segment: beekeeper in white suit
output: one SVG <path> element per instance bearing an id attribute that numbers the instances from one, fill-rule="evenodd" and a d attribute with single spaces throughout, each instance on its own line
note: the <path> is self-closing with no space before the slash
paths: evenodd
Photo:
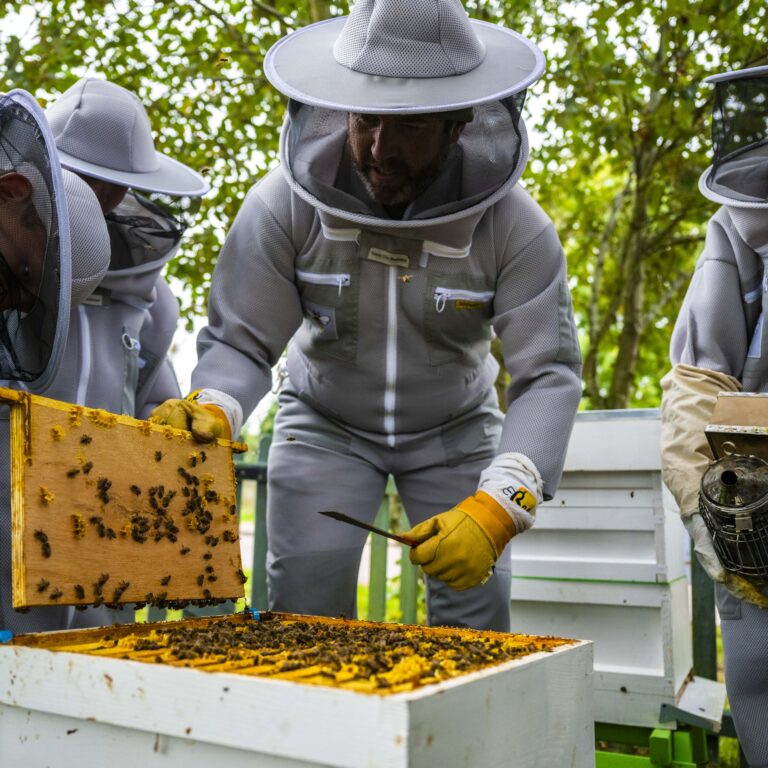
<path id="1" fill-rule="evenodd" d="M 715 551 L 712 537 L 699 510 L 699 488 L 703 472 L 712 459 L 704 433 L 719 392 L 768 392 L 768 335 L 764 331 L 768 293 L 768 67 L 758 67 L 713 76 L 706 81 L 715 85 L 715 104 L 713 124 L 714 161 L 701 177 L 699 187 L 703 195 L 721 206 L 709 221 L 705 243 L 674 330 L 671 345 L 672 370 L 663 378 L 662 445 L 664 479 L 678 501 L 683 520 L 692 538 L 698 559 L 715 582 L 725 661 L 725 680 L 738 736 L 751 768 L 766 768 L 768 759 L 768 589 L 724 568 Z"/>
<path id="2" fill-rule="evenodd" d="M 414 529 L 411 559 L 427 573 L 429 623 L 509 629 L 510 569 L 509 540 L 532 525 L 537 504 L 555 493 L 580 392 L 580 358 L 562 249 L 550 220 L 517 182 L 525 167 L 529 145 L 520 112 L 526 88 L 540 77 L 545 61 L 536 46 L 509 29 L 469 19 L 458 0 L 358 0 L 350 15 L 308 26 L 277 42 L 264 61 L 267 77 L 291 100 L 281 139 L 281 165 L 250 190 L 216 265 L 209 305 L 209 324 L 199 336 L 192 400 L 165 403 L 154 413 L 157 420 L 190 427 L 201 439 L 238 432 L 243 419 L 271 388 L 271 369 L 291 338 L 268 470 L 269 604 L 275 609 L 317 614 L 355 616 L 357 572 L 366 533 L 316 514 L 321 510 L 336 510 L 372 522 L 391 473 Z M 493 387 L 499 367 L 489 352 L 493 331 L 501 338 L 505 363 L 512 376 L 507 414 L 501 414 Z"/>
<path id="3" fill-rule="evenodd" d="M 210 189 L 206 180 L 191 168 L 155 149 L 148 112 L 136 95 L 115 83 L 91 77 L 80 79 L 45 110 L 64 167 L 76 173 L 89 185 L 98 197 L 110 236 L 110 268 L 93 295 L 72 314 L 65 360 L 46 396 L 144 419 L 164 400 L 181 394 L 168 354 L 180 315 L 178 303 L 163 275 L 167 263 L 177 254 L 186 223 L 172 206 L 181 201 L 199 197 Z"/>
<path id="4" fill-rule="evenodd" d="M 31 95 L 21 90 L 0 95 L 0 385 L 46 394 L 59 369 L 68 336 L 69 311 L 85 299 L 102 279 L 109 261 L 109 236 L 95 195 L 80 178 L 60 168 L 53 138 L 43 113 Z M 66 606 L 37 607 L 24 614 L 12 610 L 10 479 L 10 435 L 8 406 L 0 403 L 0 632 L 27 632 L 67 628 L 72 610 Z"/>

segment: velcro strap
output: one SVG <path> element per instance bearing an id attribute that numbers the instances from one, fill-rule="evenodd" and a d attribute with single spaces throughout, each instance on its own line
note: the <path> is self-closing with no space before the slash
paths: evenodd
<path id="1" fill-rule="evenodd" d="M 462 510 L 477 522 L 490 538 L 499 556 L 510 539 L 518 532 L 514 521 L 506 510 L 490 495 L 482 491 L 478 491 L 474 496 L 466 499 L 459 505 Z"/>

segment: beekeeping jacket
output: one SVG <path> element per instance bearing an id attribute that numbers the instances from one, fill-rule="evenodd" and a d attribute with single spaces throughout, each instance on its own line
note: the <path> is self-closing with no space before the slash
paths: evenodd
<path id="1" fill-rule="evenodd" d="M 86 184 L 74 174 L 64 171 L 62 198 L 67 201 L 70 239 L 66 244 L 67 251 L 71 250 L 71 266 L 65 270 L 70 278 L 67 282 L 67 307 L 76 307 L 88 297 L 104 276 L 109 261 L 109 239 L 96 198 Z M 0 629 L 9 629 L 15 633 L 67 628 L 72 610 L 68 606 L 35 608 L 26 614 L 18 613 L 11 608 L 11 523 L 10 500 L 10 436 L 8 407 L 3 405 L 0 409 Z M 63 349 L 66 335 L 68 311 L 65 316 L 58 319 L 64 331 L 61 340 Z M 49 390 L 36 388 L 33 381 L 22 385 L 39 394 L 47 395 Z M 59 371 L 53 370 L 54 379 Z"/>
<path id="2" fill-rule="evenodd" d="M 713 126 L 714 162 L 701 177 L 699 188 L 706 197 L 722 206 L 709 221 L 705 244 L 673 333 L 671 348 L 672 371 L 664 378 L 662 441 L 664 478 L 678 501 L 682 515 L 697 523 L 697 498 L 701 476 L 711 458 L 704 434 L 719 391 L 768 392 L 768 205 L 768 66 L 721 74 L 708 79 L 716 86 Z M 768 674 L 766 670 L 765 640 L 768 635 L 768 609 L 717 583 L 715 591 L 721 622 L 726 685 L 737 734 L 749 765 L 768 766 L 768 735 L 765 728 L 765 714 L 768 709 Z M 711 557 L 716 557 L 705 530 L 696 535 L 691 526 L 697 551 L 709 549 Z"/>
<path id="3" fill-rule="evenodd" d="M 674 367 L 661 383 L 664 387 L 662 441 L 665 481 L 676 497 L 684 518 L 697 511 L 700 476 L 712 458 L 704 433 L 719 391 L 768 392 L 768 334 L 764 330 L 768 293 L 768 137 L 749 133 L 756 128 L 764 132 L 765 121 L 748 119 L 761 109 L 766 114 L 765 100 L 754 97 L 766 91 L 767 66 L 709 77 L 717 87 L 713 128 L 715 144 L 714 162 L 701 176 L 699 187 L 703 195 L 721 206 L 708 222 L 704 249 L 699 258 L 672 335 L 670 358 Z"/>
<path id="4" fill-rule="evenodd" d="M 111 243 L 110 267 L 99 286 L 88 299 L 72 310 L 65 356 L 55 380 L 45 394 L 64 401 L 144 418 L 159 403 L 180 393 L 174 370 L 167 356 L 176 328 L 179 313 L 177 301 L 161 272 L 177 251 L 181 235 L 174 220 L 133 192 L 129 192 L 123 202 L 106 217 Z"/>
<path id="5" fill-rule="evenodd" d="M 368 195 L 352 170 L 345 146 L 346 114 L 292 102 L 281 143 L 281 165 L 251 189 L 226 241 L 215 270 L 209 304 L 209 324 L 198 337 L 199 362 L 193 374 L 193 388 L 206 388 L 212 401 L 228 407 L 236 434 L 240 412 L 248 414 L 271 387 L 271 369 L 290 339 L 286 366 L 292 387 L 304 401 L 341 423 L 384 435 L 392 448 L 397 448 L 398 434 L 430 429 L 475 407 L 493 386 L 499 368 L 489 350 L 494 331 L 501 339 L 505 364 L 513 379 L 499 452 L 519 452 L 530 458 L 542 474 L 547 497 L 556 489 L 580 391 L 580 357 L 571 309 L 563 252 L 550 220 L 517 182 L 527 156 L 525 129 L 513 102 L 479 106 L 436 180 L 409 206 L 401 220 L 392 220 Z"/>

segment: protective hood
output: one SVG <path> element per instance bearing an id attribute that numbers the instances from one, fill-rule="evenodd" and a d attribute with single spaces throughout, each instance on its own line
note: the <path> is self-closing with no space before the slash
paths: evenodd
<path id="1" fill-rule="evenodd" d="M 353 166 L 347 144 L 347 113 L 291 101 L 282 133 L 280 151 L 283 170 L 293 190 L 319 212 L 325 237 L 338 240 L 359 240 L 361 231 L 416 241 L 413 247 L 449 258 L 463 257 L 468 253 L 474 228 L 486 209 L 502 198 L 518 180 L 526 165 L 528 154 L 527 134 L 520 113 L 524 94 L 474 107 L 474 118 L 466 125 L 457 143 L 453 145 L 436 178 L 407 208 L 400 219 L 391 219 L 384 208 L 370 197 Z"/>
<path id="2" fill-rule="evenodd" d="M 714 202 L 734 208 L 768 210 L 768 65 L 716 75 L 704 81 L 715 85 L 712 129 L 713 163 L 701 176 L 699 186 L 703 195 Z"/>
<path id="3" fill-rule="evenodd" d="M 101 283 L 100 290 L 109 291 L 114 297 L 131 303 L 152 301 L 158 276 L 165 265 L 177 252 L 184 229 L 184 224 L 140 194 L 130 191 L 117 208 L 105 217 L 110 237 L 111 253 L 109 269 Z"/>

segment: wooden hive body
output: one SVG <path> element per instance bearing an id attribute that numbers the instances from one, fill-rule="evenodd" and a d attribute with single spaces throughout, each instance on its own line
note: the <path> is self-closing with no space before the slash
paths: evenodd
<path id="1" fill-rule="evenodd" d="M 49 755 L 56 754 L 58 768 L 82 765 L 85 754 L 93 765 L 109 764 L 113 768 L 169 768 L 182 763 L 190 768 L 264 766 L 268 768 L 308 768 L 312 766 L 344 766 L 350 768 L 417 768 L 488 767 L 509 764 L 518 768 L 593 767 L 595 758 L 591 694 L 591 643 L 570 641 L 466 673 L 443 681 L 399 691 L 310 684 L 278 674 L 268 679 L 239 668 L 223 669 L 214 661 L 186 666 L 154 663 L 149 655 L 141 661 L 88 653 L 108 633 L 152 632 L 150 625 L 22 636 L 0 649 L 0 748 L 11 764 L 44 764 Z M 279 614 L 272 620 L 356 629 L 376 626 L 379 632 L 417 632 L 426 643 L 457 632 L 446 628 L 409 627 Z M 463 631 L 464 643 L 510 637 L 499 633 Z M 205 618 L 172 623 L 206 629 L 221 619 Z M 250 622 L 246 615 L 233 620 Z"/>
<path id="2" fill-rule="evenodd" d="M 330 672 L 320 664 L 292 666 L 308 649 L 278 647 L 279 667 L 265 650 L 257 660 L 227 648 L 187 658 L 171 657 L 153 641 L 158 632 L 197 630 L 207 635 L 218 623 L 255 624 L 250 614 L 165 623 L 22 635 L 0 646 L 0 752 L 9 765 L 46 765 L 54 756 L 58 768 L 91 765 L 154 768 L 220 766 L 387 768 L 484 767 L 511 761 L 518 768 L 550 768 L 554 765 L 593 768 L 592 644 L 439 628 L 409 627 L 286 615 L 271 618 L 323 628 L 383 633 L 390 637 L 369 654 L 377 666 L 398 642 L 395 633 L 411 633 L 428 647 L 459 636 L 454 661 L 483 643 L 520 643 L 521 654 L 442 678 L 431 665 L 406 656 L 372 674 L 357 656 Z M 214 600 L 242 596 L 239 543 L 224 531 L 236 531 L 234 476 L 230 442 L 202 448 L 184 432 L 5 390 L 1 396 L 12 401 L 12 478 L 14 545 L 14 604 L 20 606 L 72 603 L 174 602 Z M 185 514 L 184 486 L 214 492 L 200 504 L 211 515 Z M 452 664 L 449 652 L 440 660 L 446 670 Z"/>

